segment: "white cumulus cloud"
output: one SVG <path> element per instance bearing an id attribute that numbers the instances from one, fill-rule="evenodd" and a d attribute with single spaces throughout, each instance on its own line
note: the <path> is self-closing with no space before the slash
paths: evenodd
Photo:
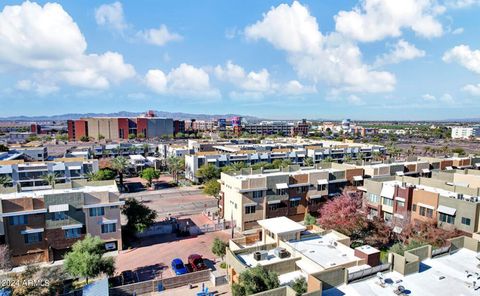
<path id="1" fill-rule="evenodd" d="M 137 35 L 138 36 L 148 43 L 159 46 L 162 46 L 169 42 L 182 40 L 183 38 L 182 36 L 176 33 L 173 33 L 169 31 L 166 25 L 162 25 L 157 29 L 150 29 L 138 32 Z"/>
<path id="2" fill-rule="evenodd" d="M 364 42 L 369 42 L 381 40 L 387 37 L 399 37 L 402 33 L 402 29 L 410 29 L 419 35 L 428 38 L 441 36 L 443 32 L 442 24 L 437 20 L 437 16 L 443 13 L 445 8 L 437 4 L 436 0 L 361 0 L 360 5 L 349 11 L 340 11 L 335 17 L 337 31 L 356 40 Z"/>
<path id="3" fill-rule="evenodd" d="M 95 10 L 95 19 L 98 25 L 105 26 L 115 30 L 122 31 L 128 27 L 128 26 L 125 20 L 122 4 L 119 2 L 115 2 L 110 4 L 104 4 L 99 7 Z"/>
<path id="4" fill-rule="evenodd" d="M 263 19 L 245 29 L 245 36 L 251 40 L 264 39 L 272 44 L 275 48 L 286 51 L 288 55 L 288 60 L 300 77 L 313 80 L 314 82 L 325 81 L 334 87 L 353 92 L 379 92 L 392 91 L 396 81 L 394 75 L 388 72 L 371 70 L 369 66 L 362 63 L 362 55 L 358 46 L 336 33 L 325 36 L 319 31 L 317 21 L 310 13 L 306 7 L 295 1 L 292 5 L 282 4 L 273 8 L 264 15 Z"/>
<path id="5" fill-rule="evenodd" d="M 448 63 L 455 62 L 469 70 L 478 74 L 480 74 L 480 50 L 473 50 L 467 45 L 458 45 L 444 53 L 442 60 Z"/>
<path id="6" fill-rule="evenodd" d="M 47 80 L 52 91 L 57 83 L 65 82 L 71 85 L 87 88 L 106 89 L 113 83 L 117 83 L 135 76 L 135 70 L 132 65 L 125 63 L 122 55 L 115 52 L 107 52 L 103 54 L 86 54 L 87 42 L 77 25 L 70 16 L 63 9 L 61 5 L 54 3 L 48 3 L 43 6 L 30 2 L 24 2 L 23 4 L 14 6 L 6 6 L 0 14 L 0 64 L 5 64 L 10 67 L 34 70 L 34 74 Z M 45 82 L 37 83 L 39 85 L 45 85 Z"/>
<path id="7" fill-rule="evenodd" d="M 166 75 L 162 70 L 154 69 L 149 70 L 145 76 L 145 84 L 153 91 L 160 94 L 170 94 L 187 97 L 198 98 L 216 99 L 220 98 L 220 94 L 219 90 L 211 86 L 209 74 L 205 70 L 183 63 L 178 67 L 173 69 Z"/>
<path id="8" fill-rule="evenodd" d="M 397 42 L 393 47 L 389 53 L 384 54 L 378 58 L 375 63 L 376 66 L 381 66 L 387 64 L 396 64 L 401 62 L 407 60 L 423 57 L 426 55 L 425 51 L 417 48 L 413 45 L 402 39 Z"/>
<path id="9" fill-rule="evenodd" d="M 245 29 L 245 34 L 248 39 L 253 40 L 265 39 L 275 47 L 288 53 L 288 60 L 301 78 L 308 79 L 314 82 L 325 81 L 333 87 L 346 91 L 355 92 L 387 92 L 393 90 L 396 82 L 394 75 L 384 71 L 375 71 L 362 62 L 362 55 L 358 46 L 338 33 L 332 33 L 324 36 L 319 30 L 316 19 L 310 13 L 306 7 L 295 1 L 292 5 L 282 4 L 273 8 L 264 15 L 263 19 Z"/>
<path id="10" fill-rule="evenodd" d="M 480 96 L 480 84 L 475 84 L 477 85 L 472 84 L 468 84 L 463 87 L 462 90 L 468 93 L 473 96 Z"/>

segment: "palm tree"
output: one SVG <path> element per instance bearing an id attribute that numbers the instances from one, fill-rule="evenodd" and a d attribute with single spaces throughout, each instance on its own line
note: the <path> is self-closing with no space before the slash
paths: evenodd
<path id="1" fill-rule="evenodd" d="M 448 153 L 450 149 L 449 150 L 449 146 L 445 146 L 441 148 L 442 152 L 445 154 L 447 154 Z"/>
<path id="2" fill-rule="evenodd" d="M 424 149 L 424 154 L 426 155 L 431 151 L 431 147 L 427 146 L 425 146 Z"/>
<path id="3" fill-rule="evenodd" d="M 147 157 L 149 150 L 149 145 L 148 143 L 144 143 L 142 146 L 144 155 L 144 157 Z"/>
<path id="4" fill-rule="evenodd" d="M 11 185 L 12 181 L 11 177 L 7 176 L 0 176 L 0 186 L 4 188 L 6 188 L 10 183 Z"/>
<path id="5" fill-rule="evenodd" d="M 415 145 L 411 145 L 411 149 L 413 155 L 414 153 L 415 155 L 416 147 Z"/>
<path id="6" fill-rule="evenodd" d="M 361 152 L 357 154 L 357 160 L 364 160 L 365 156 L 365 154 Z"/>
<path id="7" fill-rule="evenodd" d="M 379 161 L 377 160 L 381 160 L 382 156 L 382 154 L 378 151 L 374 151 L 372 155 L 374 160 Z"/>
<path id="8" fill-rule="evenodd" d="M 169 157 L 167 160 L 167 167 L 170 173 L 173 177 L 175 182 L 178 182 L 178 173 L 184 169 L 185 164 L 183 159 L 179 157 Z"/>
<path id="9" fill-rule="evenodd" d="M 311 157 L 305 157 L 303 162 L 304 164 L 304 166 L 313 166 L 314 164 L 313 158 Z"/>
<path id="10" fill-rule="evenodd" d="M 124 157 L 122 156 L 118 156 L 120 157 L 115 157 L 111 162 L 112 169 L 116 171 L 119 177 L 119 181 L 121 190 L 123 190 L 123 175 L 129 164 L 128 160 Z"/>
<path id="11" fill-rule="evenodd" d="M 43 176 L 42 177 L 43 180 L 48 183 L 48 185 L 52 187 L 52 189 L 55 189 L 56 182 L 56 178 L 59 177 L 54 173 L 49 173 Z"/>

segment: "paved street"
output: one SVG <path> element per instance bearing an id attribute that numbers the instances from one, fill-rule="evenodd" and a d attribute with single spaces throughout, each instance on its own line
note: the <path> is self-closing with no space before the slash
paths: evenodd
<path id="1" fill-rule="evenodd" d="M 217 200 L 213 197 L 203 194 L 201 190 L 194 187 L 183 188 L 179 188 L 165 189 L 153 191 L 148 191 L 136 193 L 126 193 L 121 195 L 121 199 L 124 199 L 132 197 L 137 199 L 143 202 L 151 208 L 157 211 L 159 220 L 170 215 L 174 216 L 183 215 L 195 214 L 203 212 L 204 210 L 211 211 L 217 209 Z"/>

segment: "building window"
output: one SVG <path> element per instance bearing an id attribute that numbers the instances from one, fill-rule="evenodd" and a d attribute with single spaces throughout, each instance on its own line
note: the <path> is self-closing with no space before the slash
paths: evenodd
<path id="1" fill-rule="evenodd" d="M 290 207 L 298 207 L 300 204 L 300 200 L 290 200 Z"/>
<path id="2" fill-rule="evenodd" d="M 74 229 L 69 229 L 65 230 L 65 238 L 69 239 L 70 238 L 79 238 L 81 235 L 81 228 L 76 228 Z"/>
<path id="3" fill-rule="evenodd" d="M 317 186 L 317 190 L 319 191 L 323 191 L 327 189 L 327 184 L 320 184 L 318 185 Z"/>
<path id="4" fill-rule="evenodd" d="M 369 193 L 367 196 L 367 200 L 372 203 L 379 203 L 380 199 L 379 201 L 379 196 L 375 194 Z"/>
<path id="5" fill-rule="evenodd" d="M 471 219 L 470 218 L 462 217 L 461 219 L 461 223 L 465 225 L 470 226 L 471 222 Z"/>
<path id="6" fill-rule="evenodd" d="M 252 197 L 255 199 L 264 197 L 263 196 L 263 191 L 254 191 L 253 193 L 252 191 Z"/>
<path id="7" fill-rule="evenodd" d="M 391 199 L 383 197 L 382 202 L 382 204 L 388 206 L 393 207 L 393 199 Z"/>
<path id="8" fill-rule="evenodd" d="M 451 224 L 454 224 L 455 217 L 453 216 L 442 213 L 440 213 L 439 215 L 439 219 L 442 223 L 443 222 Z"/>
<path id="9" fill-rule="evenodd" d="M 270 204 L 268 205 L 269 211 L 274 211 L 280 208 L 280 203 L 276 203 L 274 204 Z"/>
<path id="10" fill-rule="evenodd" d="M 397 200 L 396 203 L 397 201 L 397 207 L 405 207 L 405 202 Z"/>
<path id="11" fill-rule="evenodd" d="M 25 244 L 32 244 L 37 243 L 42 241 L 42 234 L 43 233 L 39 232 L 38 233 L 24 234 L 24 238 Z"/>
<path id="12" fill-rule="evenodd" d="M 102 224 L 101 227 L 101 232 L 104 233 L 109 233 L 116 232 L 116 223 L 110 223 L 106 224 Z"/>
<path id="13" fill-rule="evenodd" d="M 297 193 L 304 193 L 308 191 L 308 187 L 306 186 L 299 186 L 301 187 L 297 187 Z"/>
<path id="14" fill-rule="evenodd" d="M 245 214 L 254 214 L 256 211 L 256 206 L 254 205 L 250 206 L 245 206 Z"/>
<path id="15" fill-rule="evenodd" d="M 54 212 L 52 216 L 52 220 L 54 221 L 58 221 L 65 220 L 68 218 L 65 212 Z"/>
<path id="16" fill-rule="evenodd" d="M 412 207 L 412 211 L 415 212 L 416 212 L 417 205 L 415 204 L 413 204 Z"/>
<path id="17" fill-rule="evenodd" d="M 90 217 L 97 216 L 103 216 L 105 214 L 104 207 L 99 207 L 97 208 L 90 208 L 89 211 L 89 215 Z"/>
<path id="18" fill-rule="evenodd" d="M 26 225 L 28 223 L 28 219 L 26 215 L 22 215 L 18 216 L 13 216 L 9 218 L 10 225 Z"/>
<path id="19" fill-rule="evenodd" d="M 287 193 L 287 189 L 277 189 L 276 191 L 277 195 L 286 195 Z"/>
<path id="20" fill-rule="evenodd" d="M 422 216 L 429 217 L 427 218 L 432 218 L 433 216 L 433 210 L 431 209 L 420 206 L 419 209 L 419 214 Z"/>

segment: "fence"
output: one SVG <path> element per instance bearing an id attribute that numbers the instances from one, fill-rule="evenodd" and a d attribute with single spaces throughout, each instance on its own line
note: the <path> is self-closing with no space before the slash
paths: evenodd
<path id="1" fill-rule="evenodd" d="M 194 272 L 168 278 L 161 279 L 157 279 L 146 281 L 110 288 L 109 295 L 116 296 L 122 296 L 131 295 L 134 293 L 137 295 L 149 294 L 158 291 L 160 286 L 163 286 L 164 289 L 170 289 L 196 283 L 205 282 L 211 280 L 211 270 L 204 270 L 202 271 Z"/>
<path id="2" fill-rule="evenodd" d="M 390 263 L 387 263 L 373 267 L 350 273 L 348 273 L 348 282 L 351 282 L 358 279 L 364 278 L 382 271 L 389 270 L 391 265 Z"/>
<path id="3" fill-rule="evenodd" d="M 224 221 L 226 222 L 222 222 L 213 224 L 206 224 L 201 226 L 191 227 L 190 229 L 190 233 L 193 234 L 206 233 L 210 232 L 221 231 L 226 229 L 230 229 L 230 226 L 231 222 L 229 221 Z"/>
<path id="4" fill-rule="evenodd" d="M 450 245 L 448 246 L 443 247 L 436 249 L 432 250 L 432 257 L 438 256 L 449 252 L 451 247 Z"/>

